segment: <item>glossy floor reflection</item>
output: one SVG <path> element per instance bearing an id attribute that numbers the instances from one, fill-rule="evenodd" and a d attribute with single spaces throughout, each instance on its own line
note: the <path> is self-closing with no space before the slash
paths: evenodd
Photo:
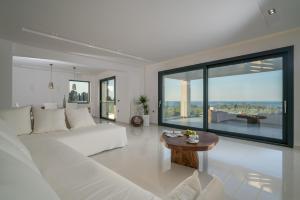
<path id="1" fill-rule="evenodd" d="M 300 151 L 293 149 L 222 137 L 220 137 L 220 141 L 215 148 L 208 153 L 208 175 L 204 173 L 200 173 L 200 178 L 203 185 L 208 183 L 211 175 L 217 176 L 223 181 L 226 194 L 226 199 L 239 199 L 243 200 L 252 199 L 259 199 L 263 200 L 274 199 L 294 200 L 299 199 L 300 193 L 299 187 L 300 183 Z M 144 188 L 152 192 L 158 196 L 163 197 L 188 176 L 192 174 L 193 169 L 175 164 L 170 162 L 170 151 L 162 146 L 159 139 L 162 131 L 165 127 L 154 126 L 139 128 L 135 128 L 125 125 L 127 128 L 127 132 L 129 143 L 127 147 L 104 152 L 94 156 L 92 158 Z M 199 153 L 199 157 L 203 154 Z"/>

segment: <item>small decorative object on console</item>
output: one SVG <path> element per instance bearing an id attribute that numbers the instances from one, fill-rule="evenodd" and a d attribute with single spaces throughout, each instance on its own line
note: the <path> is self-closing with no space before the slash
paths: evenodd
<path id="1" fill-rule="evenodd" d="M 143 118 L 140 116 L 133 116 L 131 119 L 131 124 L 136 127 L 142 126 L 143 124 Z"/>

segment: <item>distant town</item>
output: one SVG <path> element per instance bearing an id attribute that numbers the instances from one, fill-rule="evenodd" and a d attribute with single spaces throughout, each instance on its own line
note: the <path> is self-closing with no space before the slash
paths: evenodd
<path id="1" fill-rule="evenodd" d="M 282 103 L 278 101 L 211 101 L 209 103 L 209 107 L 217 111 L 222 111 L 234 114 L 241 114 L 241 113 L 245 114 L 254 115 L 262 113 L 269 114 L 282 113 Z M 180 101 L 166 101 L 164 104 L 164 109 L 163 113 L 165 118 L 171 117 L 175 117 L 180 116 Z M 190 117 L 201 117 L 203 114 L 203 102 L 199 101 L 192 101 L 190 105 Z"/>
<path id="2" fill-rule="evenodd" d="M 69 103 L 76 102 L 81 103 L 79 102 L 85 103 L 89 102 L 89 94 L 85 92 L 79 93 L 77 91 L 73 90 L 69 93 L 69 97 L 68 101 Z"/>

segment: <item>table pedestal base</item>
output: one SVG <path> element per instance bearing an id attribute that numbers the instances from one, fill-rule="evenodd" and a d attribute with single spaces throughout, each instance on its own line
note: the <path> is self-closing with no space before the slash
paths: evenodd
<path id="1" fill-rule="evenodd" d="M 172 149 L 171 152 L 171 161 L 178 164 L 190 167 L 192 168 L 199 169 L 199 160 L 197 151 L 185 151 Z"/>

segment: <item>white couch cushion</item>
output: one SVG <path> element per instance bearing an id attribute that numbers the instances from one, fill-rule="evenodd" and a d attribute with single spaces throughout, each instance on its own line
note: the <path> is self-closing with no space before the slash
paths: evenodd
<path id="1" fill-rule="evenodd" d="M 97 124 L 96 126 L 80 128 L 76 129 L 72 129 L 68 131 L 58 131 L 41 134 L 37 134 L 25 135 L 19 136 L 20 138 L 25 140 L 30 138 L 43 139 L 49 138 L 50 139 L 56 139 L 72 148 L 77 151 L 86 156 L 90 156 L 104 151 L 112 149 L 126 146 L 128 144 L 126 132 L 126 128 L 118 125 L 112 124 Z"/>
<path id="2" fill-rule="evenodd" d="M 0 118 L 1 118 L 6 122 L 7 122 L 9 126 L 14 128 L 16 132 L 17 135 L 26 134 L 30 134 L 32 131 L 31 124 L 30 113 L 31 107 L 29 106 L 26 107 L 12 108 L 0 110 Z"/>
<path id="3" fill-rule="evenodd" d="M 43 133 L 57 131 L 61 131 L 68 130 L 66 126 L 65 120 L 65 116 L 64 109 L 54 109 L 48 110 L 37 108 L 33 108 L 34 124 L 34 128 L 33 133 Z"/>
<path id="4" fill-rule="evenodd" d="M 5 151 L 0 150 L 0 161 L 1 165 L 0 170 L 0 199 L 7 200 L 20 200 L 18 199 L 27 200 L 60 200 L 56 194 L 48 184 L 42 177 L 42 176 L 24 163 Z"/>
<path id="5" fill-rule="evenodd" d="M 115 149 L 113 148 L 123 147 L 127 145 L 127 141 L 126 128 L 124 127 L 112 124 L 98 124 L 95 126 L 86 127 L 75 129 L 69 130 L 69 134 L 59 134 L 56 138 L 63 143 L 71 147 L 86 156 L 90 156 L 106 150 Z"/>
<path id="6" fill-rule="evenodd" d="M 68 108 L 70 109 L 66 109 L 66 111 L 67 119 L 72 129 L 80 128 L 85 127 L 94 126 L 96 125 L 94 121 L 87 108 L 82 108 L 74 109 Z"/>
<path id="7" fill-rule="evenodd" d="M 156 196 L 133 183 L 89 158 L 84 156 L 56 140 L 50 139 L 44 139 L 40 137 L 23 137 L 22 140 L 32 153 L 33 159 L 38 166 L 42 174 L 48 182 L 53 188 L 61 199 L 68 200 L 77 200 L 82 199 L 97 200 L 101 199 L 118 200 L 122 199 L 133 200 L 152 200 L 159 199 Z"/>

